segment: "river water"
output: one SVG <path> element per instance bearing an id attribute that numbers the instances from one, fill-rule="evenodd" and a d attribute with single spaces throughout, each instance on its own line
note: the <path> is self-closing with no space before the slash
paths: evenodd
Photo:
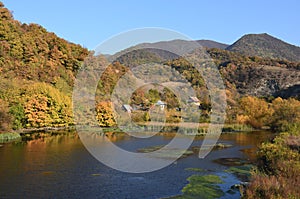
<path id="1" fill-rule="evenodd" d="M 30 137 L 26 140 L 12 143 L 4 144 L 0 147 L 0 198 L 77 198 L 138 199 L 143 198 L 147 199 L 162 198 L 181 194 L 181 189 L 188 184 L 186 179 L 190 176 L 197 173 L 186 168 L 200 168 L 206 170 L 199 175 L 212 174 L 221 176 L 225 183 L 221 186 L 224 192 L 229 189 L 233 185 L 242 181 L 234 174 L 225 172 L 231 165 L 225 162 L 229 157 L 242 162 L 255 161 L 255 152 L 259 144 L 267 139 L 272 135 L 268 132 L 259 132 L 226 134 L 222 134 L 218 142 L 232 145 L 232 147 L 220 150 L 213 150 L 205 159 L 199 159 L 196 153 L 184 158 L 180 159 L 169 166 L 160 170 L 154 172 L 139 174 L 124 173 L 107 167 L 96 160 L 85 148 L 81 142 L 79 136 L 75 133 L 66 132 L 52 133 L 45 133 L 34 134 L 35 138 Z M 173 137 L 172 134 L 157 135 L 146 139 L 139 139 L 123 134 L 108 133 L 109 139 L 122 148 L 132 150 L 139 149 L 145 147 L 158 146 L 168 144 Z M 227 193 L 221 198 L 239 198 L 239 192 L 234 193 Z M 203 138 L 199 137 L 193 142 L 192 146 L 200 146 Z"/>

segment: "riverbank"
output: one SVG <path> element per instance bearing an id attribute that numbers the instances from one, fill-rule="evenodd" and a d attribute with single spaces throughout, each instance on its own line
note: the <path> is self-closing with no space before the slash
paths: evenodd
<path id="1" fill-rule="evenodd" d="M 45 133 L 49 132 L 54 133 L 52 132 L 58 133 L 61 131 L 65 133 L 66 131 L 70 132 L 74 131 L 75 133 L 75 126 L 68 126 L 66 127 L 47 127 L 35 128 L 23 129 L 19 129 L 15 131 L 4 133 L 0 133 L 0 143 L 6 143 L 21 140 L 22 138 L 26 138 L 29 135 L 41 132 Z"/>
<path id="2" fill-rule="evenodd" d="M 187 135 L 193 135 L 202 136 L 206 134 L 208 130 L 210 124 L 208 123 L 161 123 L 155 122 L 157 123 L 140 123 L 138 127 L 120 127 L 116 126 L 112 127 L 100 127 L 104 134 L 110 132 L 118 133 L 122 133 L 128 131 L 128 132 L 133 130 L 147 132 L 159 132 L 163 133 L 170 132 L 176 132 L 180 127 L 180 133 Z M 33 134 L 41 132 L 45 133 L 49 132 L 50 133 L 54 133 L 52 132 L 59 133 L 60 131 L 67 132 L 65 131 L 72 132 L 76 132 L 76 126 L 68 126 L 66 127 L 45 127 L 39 128 L 19 129 L 14 132 L 4 133 L 0 134 L 0 143 L 11 142 L 22 138 L 23 137 L 27 137 L 31 134 Z M 250 132 L 256 130 L 248 126 L 239 124 L 224 124 L 222 128 L 222 133 Z M 93 129 L 93 127 L 90 128 Z"/>
<path id="3" fill-rule="evenodd" d="M 18 140 L 21 140 L 21 136 L 20 134 L 15 132 L 10 132 L 12 133 L 1 133 L 0 136 L 0 143 L 5 143 Z"/>
<path id="4" fill-rule="evenodd" d="M 300 129 L 295 129 L 288 132 L 285 132 L 278 135 L 270 142 L 264 142 L 261 146 L 258 152 L 258 167 L 256 172 L 252 175 L 251 181 L 244 194 L 244 199 L 269 198 L 289 198 L 293 199 L 300 198 L 300 191 L 297 187 L 299 186 L 300 178 Z"/>
<path id="5" fill-rule="evenodd" d="M 208 123 L 164 123 L 154 122 L 156 123 L 150 122 L 152 123 L 140 123 L 139 122 L 138 127 L 103 127 L 102 129 L 104 133 L 107 132 L 122 132 L 138 130 L 143 130 L 143 132 L 157 132 L 155 131 L 164 132 L 171 132 L 178 131 L 180 127 L 180 133 L 188 135 L 193 135 L 195 134 L 201 136 L 201 135 L 205 135 L 208 131 L 210 124 Z M 222 126 L 222 133 L 226 133 L 247 132 L 255 131 L 258 129 L 255 129 L 249 126 L 240 124 L 226 124 L 222 125 L 219 125 L 220 129 Z M 214 124 L 215 127 L 218 127 L 218 124 Z"/>
<path id="6" fill-rule="evenodd" d="M 20 134 L 27 133 L 31 133 L 43 131 L 45 132 L 50 131 L 60 131 L 64 130 L 62 131 L 71 130 L 75 130 L 75 126 L 66 126 L 62 127 L 46 127 L 36 128 L 20 129 L 16 130 L 15 132 Z"/>

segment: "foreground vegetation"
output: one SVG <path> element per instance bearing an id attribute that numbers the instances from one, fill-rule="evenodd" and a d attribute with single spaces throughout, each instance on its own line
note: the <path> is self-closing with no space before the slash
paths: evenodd
<path id="1" fill-rule="evenodd" d="M 85 59 L 89 63 L 105 61 L 103 57 L 90 55 L 88 50 L 79 45 L 73 44 L 47 31 L 38 24 L 23 24 L 14 19 L 10 11 L 0 2 L 0 134 L 0 142 L 21 138 L 18 133 L 6 133 L 16 130 L 49 127 L 66 127 L 74 124 L 72 109 L 72 89 L 76 75 L 84 65 Z M 261 97 L 251 96 L 250 89 L 243 93 L 238 91 L 253 79 L 260 79 L 259 74 L 266 71 L 273 75 L 272 71 L 275 67 L 288 74 L 290 69 L 294 72 L 300 69 L 300 63 L 296 62 L 242 55 L 219 49 L 207 49 L 207 53 L 211 56 L 225 81 L 228 108 L 227 113 L 227 125 L 224 131 L 270 128 L 275 131 L 283 132 L 270 142 L 262 145 L 258 154 L 259 163 L 257 171 L 253 174 L 251 182 L 244 193 L 244 198 L 300 198 L 300 192 L 296 185 L 300 184 L 300 157 L 299 153 L 300 141 L 300 107 L 299 94 L 290 98 L 275 97 L 268 95 Z M 126 54 L 107 68 L 100 79 L 96 95 L 96 117 L 99 125 L 103 127 L 115 127 L 117 122 L 114 117 L 113 106 L 110 100 L 110 96 L 119 78 L 129 70 L 131 65 L 139 65 L 151 61 L 165 65 L 183 75 L 185 79 L 189 81 L 201 103 L 198 109 L 201 114 L 198 123 L 210 123 L 209 116 L 211 109 L 208 92 L 203 79 L 197 70 L 185 60 L 181 58 L 164 59 L 146 51 L 133 52 L 135 53 Z M 164 112 L 166 120 L 170 127 L 174 126 L 184 119 L 188 118 L 183 111 L 178 111 L 179 103 L 174 92 L 162 86 L 153 86 L 149 88 L 139 88 L 133 94 L 128 104 L 141 108 L 130 113 L 133 121 L 147 125 L 151 120 L 148 110 L 159 100 L 166 102 L 167 106 Z M 175 198 L 191 198 L 196 197 L 215 198 L 223 195 L 218 186 L 222 181 L 216 176 L 195 176 L 188 178 L 189 183 L 183 190 L 183 195 Z M 177 83 L 181 81 L 171 74 L 163 78 Z M 230 172 L 248 173 L 240 168 L 229 168 Z M 160 147 L 141 149 L 142 153 L 152 151 Z M 203 125 L 199 131 L 204 134 L 207 128 Z M 289 53 L 285 52 L 283 57 L 289 57 Z M 135 83 L 128 80 L 129 86 Z M 265 66 L 273 68 L 268 71 Z M 188 116 L 194 118 L 197 114 Z M 297 60 L 293 56 L 290 60 Z M 90 114 L 89 110 L 83 114 Z M 219 144 L 220 148 L 226 147 Z M 253 87 L 250 83 L 247 87 Z M 192 153 L 188 151 L 185 155 Z"/>
<path id="2" fill-rule="evenodd" d="M 282 133 L 272 140 L 272 142 L 264 143 L 261 147 L 258 153 L 259 162 L 258 166 L 258 170 L 253 174 L 252 179 L 250 184 L 247 188 L 244 194 L 243 198 L 252 199 L 260 198 L 273 199 L 273 198 L 280 199 L 293 199 L 300 198 L 300 191 L 299 187 L 300 177 L 300 132 L 299 128 L 295 128 L 286 133 Z"/>

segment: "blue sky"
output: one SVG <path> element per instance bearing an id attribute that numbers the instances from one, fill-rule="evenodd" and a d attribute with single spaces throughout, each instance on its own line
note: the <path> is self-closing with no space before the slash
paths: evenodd
<path id="1" fill-rule="evenodd" d="M 6 7 L 13 12 L 15 19 L 19 20 L 24 23 L 38 23 L 48 30 L 69 41 L 80 44 L 90 49 L 94 49 L 98 44 L 117 34 L 131 29 L 147 27 L 158 27 L 170 29 L 183 33 L 192 39 L 209 39 L 224 43 L 231 44 L 243 35 L 249 33 L 268 33 L 287 42 L 300 46 L 300 1 L 296 0 L 276 1 L 278 0 L 253 0 L 249 1 L 239 0 L 221 0 L 217 1 L 185 0 L 153 0 L 149 1 L 137 0 L 109 0 L 105 1 L 95 0 L 88 0 L 84 1 L 74 0 L 54 0 L 48 1 L 26 0 L 2 0 Z"/>

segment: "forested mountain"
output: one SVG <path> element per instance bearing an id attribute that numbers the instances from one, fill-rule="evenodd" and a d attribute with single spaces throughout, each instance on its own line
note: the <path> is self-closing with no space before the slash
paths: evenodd
<path id="1" fill-rule="evenodd" d="M 0 65 L 1 77 L 6 78 L 16 78 L 37 81 L 41 81 L 55 85 L 57 83 L 62 81 L 71 86 L 74 78 L 74 73 L 80 66 L 82 62 L 88 53 L 88 50 L 79 45 L 73 44 L 65 40 L 58 37 L 53 33 L 49 32 L 41 26 L 37 24 L 25 24 L 13 19 L 13 17 L 9 10 L 5 8 L 0 1 L 0 43 L 1 41 L 0 50 Z"/>
<path id="2" fill-rule="evenodd" d="M 79 45 L 73 44 L 59 37 L 36 24 L 24 24 L 14 19 L 10 11 L 0 2 L 0 102 L 0 131 L 6 131 L 10 129 L 26 128 L 50 126 L 65 126 L 73 123 L 72 114 L 71 92 L 76 72 L 81 66 L 84 59 L 88 55 L 88 50 Z"/>
<path id="3" fill-rule="evenodd" d="M 228 50 L 241 53 L 250 56 L 256 56 L 277 59 L 283 59 L 291 61 L 300 61 L 300 47 L 294 46 L 276 38 L 265 33 L 266 34 L 249 34 L 242 37 L 237 41 L 233 44 L 226 48 Z"/>
<path id="4" fill-rule="evenodd" d="M 150 43 L 142 43 L 128 48 L 120 52 L 119 52 L 112 56 L 113 59 L 117 57 L 121 54 L 127 54 L 129 53 L 133 55 L 132 51 L 134 51 L 139 54 L 141 55 L 141 52 L 143 52 L 142 54 L 149 56 L 155 57 L 155 60 L 159 59 L 165 61 L 172 59 L 175 59 L 182 55 L 186 53 L 188 53 L 195 49 L 200 48 L 213 48 L 224 49 L 228 47 L 228 45 L 210 40 L 200 40 L 192 41 L 182 40 L 176 39 L 178 40 L 165 41 Z M 137 56 L 132 56 L 135 57 L 139 57 L 139 55 Z M 138 52 L 136 51 L 139 50 Z"/>
<path id="5" fill-rule="evenodd" d="M 186 49 L 186 48 L 195 45 L 192 43 L 195 43 L 200 46 L 198 47 L 215 48 L 224 49 L 228 47 L 230 45 L 225 44 L 210 40 L 199 40 L 191 41 L 176 39 L 178 40 L 164 41 L 157 42 L 151 43 L 144 43 L 136 45 L 135 47 L 143 47 L 159 49 L 166 48 L 170 49 L 171 52 L 175 52 L 180 48 Z"/>
<path id="6" fill-rule="evenodd" d="M 299 48 L 281 41 L 266 34 L 260 35 L 247 35 L 231 46 L 208 40 L 189 41 L 177 40 L 152 43 L 146 43 L 131 47 L 109 57 L 113 61 L 104 72 L 100 80 L 96 94 L 98 119 L 102 126 L 109 126 L 114 124 L 110 99 L 110 95 L 119 79 L 133 67 L 142 65 L 143 71 L 135 71 L 137 75 L 147 78 L 162 78 L 171 82 L 176 86 L 180 86 L 182 81 L 173 74 L 180 73 L 192 85 L 198 98 L 200 99 L 202 115 L 201 122 L 209 122 L 210 103 L 209 95 L 203 79 L 196 69 L 180 55 L 200 48 L 210 56 L 218 68 L 223 78 L 226 87 L 227 101 L 229 105 L 228 115 L 236 120 L 236 115 L 243 111 L 239 108 L 240 98 L 248 95 L 265 98 L 280 97 L 288 98 L 292 97 L 299 98 L 300 72 L 299 52 Z M 99 61 L 107 62 L 107 57 L 93 55 L 86 49 L 79 45 L 73 44 L 59 37 L 37 24 L 24 24 L 14 19 L 10 11 L 0 2 L 0 132 L 8 131 L 12 129 L 35 128 L 53 126 L 64 126 L 73 125 L 72 101 L 71 99 L 74 80 L 79 68 L 90 63 L 94 64 Z M 147 90 L 138 89 L 133 93 L 130 104 L 146 109 L 152 106 L 157 100 L 162 99 L 168 103 L 168 116 L 167 120 L 171 122 L 178 121 L 178 113 L 174 110 L 179 107 L 175 95 L 169 90 L 162 87 L 153 87 Z M 149 121 L 149 115 L 144 112 L 140 112 L 135 116 L 138 120 Z M 161 74 L 148 75 L 159 65 L 163 65 L 171 69 L 166 68 L 156 71 Z M 129 80 L 125 86 L 134 85 L 136 82 Z M 108 121 L 102 118 L 108 117 Z"/>

